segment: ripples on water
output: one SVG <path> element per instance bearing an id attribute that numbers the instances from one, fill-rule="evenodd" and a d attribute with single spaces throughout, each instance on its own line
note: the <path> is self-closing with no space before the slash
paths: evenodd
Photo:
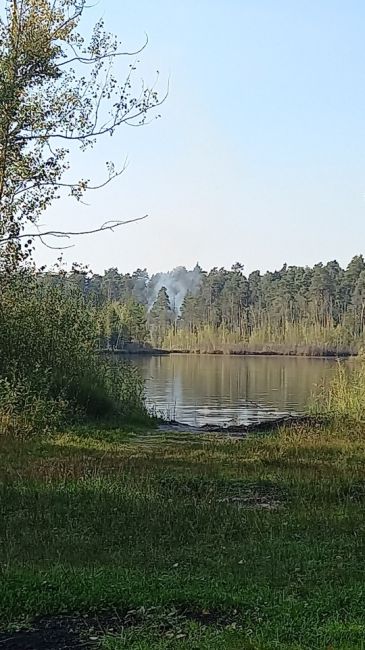
<path id="1" fill-rule="evenodd" d="M 159 357 L 139 357 L 134 360 L 139 367 L 146 382 L 146 392 L 148 405 L 165 417 L 196 426 L 215 423 L 223 425 L 246 424 L 267 420 L 290 414 L 297 414 L 304 411 L 316 386 L 323 381 L 328 381 L 334 373 L 336 363 L 334 360 L 290 357 L 260 357 L 209 355 L 172 355 Z"/>

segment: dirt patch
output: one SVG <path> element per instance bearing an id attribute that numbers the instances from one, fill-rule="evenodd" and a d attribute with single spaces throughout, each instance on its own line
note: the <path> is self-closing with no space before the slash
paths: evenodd
<path id="1" fill-rule="evenodd" d="M 212 626 L 217 628 L 238 627 L 242 622 L 244 617 L 239 611 L 235 609 L 228 612 L 222 612 L 221 610 L 217 610 L 213 609 L 194 610 L 184 610 L 183 615 L 186 620 L 195 622 L 205 626 Z"/>
<path id="2" fill-rule="evenodd" d="M 288 496 L 284 489 L 278 484 L 268 481 L 249 482 L 240 480 L 208 479 L 201 477 L 184 478 L 170 477 L 165 477 L 159 481 L 159 487 L 161 491 L 161 496 L 169 497 L 173 493 L 178 493 L 180 498 L 191 498 L 205 500 L 218 503 L 231 505 L 238 508 L 274 510 L 284 506 L 288 499 Z"/>
<path id="3" fill-rule="evenodd" d="M 11 633 L 0 633 L 0 650 L 87 650 L 98 647 L 99 638 L 115 629 L 121 629 L 122 625 L 120 617 L 112 616 L 101 618 L 63 616 L 37 619 L 28 629 L 24 629 Z"/>
<path id="4" fill-rule="evenodd" d="M 169 636 L 175 632 L 177 628 L 181 630 L 188 621 L 194 621 L 204 626 L 227 627 L 238 625 L 242 617 L 236 609 L 226 613 L 214 610 L 192 610 L 185 608 L 168 610 L 152 607 L 131 610 L 122 614 L 105 615 L 98 617 L 77 617 L 67 616 L 37 619 L 29 628 L 17 631 L 0 634 L 0 650 L 88 650 L 100 648 L 100 640 L 106 635 L 119 635 L 123 630 L 133 628 L 137 630 L 144 626 L 147 630 L 151 624 L 161 637 Z"/>
<path id="5" fill-rule="evenodd" d="M 283 492 L 275 485 L 264 483 L 262 484 L 259 483 L 250 485 L 246 484 L 245 485 L 233 484 L 228 494 L 218 498 L 218 502 L 229 504 L 238 508 L 275 510 L 284 506 L 285 496 Z"/>
<path id="6" fill-rule="evenodd" d="M 257 495 L 253 494 L 253 495 L 230 497 L 226 497 L 217 501 L 221 502 L 228 503 L 233 505 L 239 508 L 254 509 L 258 509 L 275 510 L 283 506 L 283 503 L 276 499 L 270 499 L 270 497 L 263 495 Z"/>
<path id="7" fill-rule="evenodd" d="M 24 630 L 11 634 L 0 634 L 0 648 L 6 650 L 86 650 L 93 647 L 92 641 L 86 642 L 80 638 L 80 634 L 68 628 L 66 624 L 56 621 L 45 628 L 38 629 Z"/>

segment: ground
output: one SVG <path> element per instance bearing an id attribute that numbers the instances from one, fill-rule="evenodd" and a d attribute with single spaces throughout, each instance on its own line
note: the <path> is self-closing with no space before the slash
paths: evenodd
<path id="1" fill-rule="evenodd" d="M 338 423 L 328 428 L 301 426 L 243 440 L 227 440 L 207 434 L 169 434 L 83 428 L 43 439 L 24 440 L 4 439 L 0 442 L 0 563 L 0 650 L 54 650 L 98 648 L 105 650 L 202 650 L 274 650 L 353 650 L 365 647 L 365 436 L 360 429 Z"/>

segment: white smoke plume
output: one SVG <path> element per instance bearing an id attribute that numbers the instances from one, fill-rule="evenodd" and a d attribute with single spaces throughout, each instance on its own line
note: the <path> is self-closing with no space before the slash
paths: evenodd
<path id="1" fill-rule="evenodd" d="M 203 274 L 201 269 L 198 264 L 193 270 L 188 270 L 182 266 L 177 267 L 169 272 L 156 274 L 152 276 L 148 284 L 148 309 L 151 309 L 161 288 L 165 287 L 169 296 L 171 307 L 177 315 L 180 313 L 182 304 L 187 292 L 195 294 L 199 288 L 201 283 Z"/>

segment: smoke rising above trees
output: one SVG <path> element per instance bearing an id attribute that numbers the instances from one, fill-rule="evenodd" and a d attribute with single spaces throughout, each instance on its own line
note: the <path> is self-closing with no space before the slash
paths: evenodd
<path id="1" fill-rule="evenodd" d="M 175 314 L 179 314 L 185 297 L 188 292 L 195 295 L 201 284 L 203 276 L 203 272 L 198 263 L 193 270 L 188 271 L 185 267 L 181 266 L 177 267 L 170 272 L 162 273 L 158 273 L 152 276 L 147 286 L 148 296 L 148 309 L 152 308 L 156 300 L 160 290 L 164 287 L 167 292 L 172 310 Z"/>
<path id="2" fill-rule="evenodd" d="M 112 303 L 140 304 L 143 308 L 145 320 L 153 343 L 172 349 L 229 349 L 244 342 L 255 342 L 259 347 L 269 343 L 290 344 L 295 352 L 297 346 L 321 345 L 324 350 L 353 350 L 365 345 L 365 262 L 363 255 L 356 255 L 344 270 L 336 261 L 316 264 L 312 267 L 284 266 L 279 270 L 265 272 L 255 271 L 246 276 L 242 264 L 234 264 L 230 270 L 214 268 L 207 273 L 197 264 L 192 271 L 180 266 L 170 272 L 154 274 L 150 279 L 146 269 L 137 269 L 133 274 L 122 274 L 112 267 L 101 276 L 78 271 L 65 275 L 61 281 L 78 286 L 89 303 L 97 307 Z M 58 274 L 44 276 L 53 281 L 60 281 Z M 138 311 L 140 321 L 143 315 Z"/>

